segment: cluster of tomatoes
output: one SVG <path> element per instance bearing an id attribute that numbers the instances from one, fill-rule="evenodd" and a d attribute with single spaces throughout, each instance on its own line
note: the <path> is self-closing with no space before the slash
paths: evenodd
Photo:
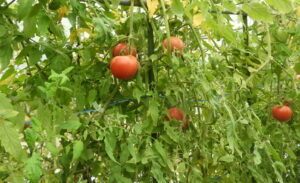
<path id="1" fill-rule="evenodd" d="M 136 74 L 139 68 L 139 63 L 136 57 L 137 52 L 135 47 L 134 46 L 130 46 L 125 43 L 120 43 L 114 47 L 113 52 L 113 56 L 114 56 L 110 63 L 110 70 L 114 77 L 115 77 L 122 80 L 129 80 L 133 78 Z M 179 120 L 183 121 L 183 128 L 186 128 L 188 125 L 188 119 L 186 115 L 184 115 L 183 111 L 177 108 L 170 108 L 168 111 L 169 114 L 165 116 L 165 120 L 169 121 L 172 119 Z M 176 37 L 170 37 L 170 51 L 175 53 L 176 56 L 180 55 L 179 52 L 181 52 L 184 46 L 183 42 L 180 38 Z M 168 41 L 166 38 L 163 42 L 164 49 L 168 49 Z"/>

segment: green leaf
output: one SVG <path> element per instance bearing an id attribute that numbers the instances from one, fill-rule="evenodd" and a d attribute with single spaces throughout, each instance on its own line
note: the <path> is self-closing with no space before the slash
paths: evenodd
<path id="1" fill-rule="evenodd" d="M 144 95 L 144 92 L 140 90 L 140 89 L 136 87 L 136 88 L 133 89 L 133 97 L 137 98 L 140 103 L 140 97 Z"/>
<path id="2" fill-rule="evenodd" d="M 41 35 L 45 35 L 48 31 L 48 30 L 50 23 L 50 18 L 45 14 L 41 14 L 43 15 L 39 16 L 38 21 L 38 29 Z"/>
<path id="3" fill-rule="evenodd" d="M 119 164 L 121 163 L 117 162 L 113 154 L 114 148 L 115 148 L 116 140 L 114 135 L 110 135 L 109 137 L 108 134 L 105 138 L 104 142 L 105 144 L 105 150 L 110 159 L 114 161 L 115 163 Z"/>
<path id="4" fill-rule="evenodd" d="M 150 115 L 153 120 L 154 123 L 156 124 L 157 121 L 159 116 L 158 102 L 154 100 L 150 100 L 149 109 Z M 156 126 L 155 124 L 154 126 Z"/>
<path id="5" fill-rule="evenodd" d="M 184 12 L 184 10 L 182 2 L 179 0 L 172 0 L 172 2 L 171 9 L 174 14 L 179 15 L 183 14 Z"/>
<path id="6" fill-rule="evenodd" d="M 299 62 L 295 64 L 294 68 L 295 72 L 300 73 L 300 62 Z"/>
<path id="7" fill-rule="evenodd" d="M 129 151 L 126 143 L 122 143 L 120 147 L 121 147 L 120 158 L 120 163 L 123 163 L 127 161 L 129 157 L 130 153 Z"/>
<path id="8" fill-rule="evenodd" d="M 38 63 L 38 60 L 39 62 L 42 56 L 44 54 L 37 49 L 39 48 L 32 48 L 31 52 L 29 54 L 29 63 L 33 65 L 37 63 Z"/>
<path id="9" fill-rule="evenodd" d="M 231 0 L 225 0 L 227 1 L 223 2 L 224 7 L 228 10 L 232 12 L 236 12 L 236 7 L 235 3 Z"/>
<path id="10" fill-rule="evenodd" d="M 266 1 L 269 5 L 273 7 L 281 13 L 283 14 L 288 13 L 292 11 L 293 11 L 293 9 L 292 2 L 289 0 L 266 0 Z"/>
<path id="11" fill-rule="evenodd" d="M 33 37 L 36 31 L 36 17 L 28 17 L 24 19 L 24 24 L 23 22 L 24 27 L 24 31 L 23 29 L 24 35 L 28 38 Z"/>
<path id="12" fill-rule="evenodd" d="M 35 0 L 18 0 L 19 5 L 18 8 L 18 17 L 21 19 L 23 19 L 28 16 L 32 8 L 32 6 Z"/>
<path id="13" fill-rule="evenodd" d="M 174 169 L 172 164 L 168 156 L 167 155 L 167 154 L 162 145 L 157 139 L 154 144 L 154 147 L 160 155 L 162 159 L 168 166 L 171 171 L 175 170 Z"/>
<path id="14" fill-rule="evenodd" d="M 94 104 L 92 103 L 95 102 L 97 95 L 97 90 L 93 89 L 89 91 L 88 97 L 88 101 L 90 105 Z"/>
<path id="15" fill-rule="evenodd" d="M 18 115 L 18 111 L 16 111 L 8 109 L 9 110 L 4 109 L 0 109 L 0 118 L 5 119 L 11 118 L 17 116 Z"/>
<path id="16" fill-rule="evenodd" d="M 260 3 L 246 3 L 248 4 L 243 4 L 242 9 L 244 11 L 252 18 L 255 20 L 256 20 L 268 23 L 272 23 L 274 17 L 268 7 Z"/>
<path id="17" fill-rule="evenodd" d="M 74 161 L 78 159 L 81 155 L 83 151 L 84 147 L 84 145 L 82 141 L 75 141 L 73 147 L 73 156 L 72 161 Z"/>
<path id="18" fill-rule="evenodd" d="M 12 107 L 10 99 L 5 96 L 5 94 L 1 93 L 0 94 L 0 102 L 1 100 L 0 105 L 0 109 L 8 110 L 9 109 L 13 110 L 13 105 Z"/>
<path id="19" fill-rule="evenodd" d="M 63 129 L 75 131 L 81 126 L 81 123 L 77 120 L 71 120 L 67 122 L 62 124 L 61 126 L 60 124 L 60 128 Z"/>
<path id="20" fill-rule="evenodd" d="M 120 2 L 120 0 L 111 0 L 112 6 L 116 8 L 119 4 Z"/>
<path id="21" fill-rule="evenodd" d="M 22 172 L 14 172 L 6 179 L 4 180 L 12 183 L 19 183 L 24 182 L 24 176 Z"/>
<path id="22" fill-rule="evenodd" d="M 265 149 L 268 154 L 268 155 L 272 156 L 274 160 L 280 162 L 281 160 L 280 156 L 276 150 L 270 143 L 266 143 L 265 148 Z"/>
<path id="23" fill-rule="evenodd" d="M 28 128 L 24 131 L 25 135 L 25 139 L 28 145 L 31 150 L 34 148 L 36 140 L 37 140 L 37 136 L 35 132 L 35 131 L 30 128 Z"/>
<path id="24" fill-rule="evenodd" d="M 175 128 L 171 127 L 167 127 L 167 131 L 166 129 L 167 134 L 174 142 L 178 142 L 179 141 L 179 137 L 180 137 L 178 133 L 177 133 Z"/>
<path id="25" fill-rule="evenodd" d="M 8 66 L 13 55 L 13 51 L 10 45 L 8 44 L 9 45 L 5 45 L 1 47 L 0 48 L 0 54 L 1 68 L 3 69 L 7 67 Z"/>
<path id="26" fill-rule="evenodd" d="M 24 157 L 25 153 L 21 146 L 21 142 L 19 138 L 19 134 L 16 129 L 11 122 L 7 121 L 2 121 L 1 119 L 0 124 L 0 138 L 1 144 L 4 148 L 6 152 L 7 152 L 13 157 L 18 160 L 22 160 Z"/>
<path id="27" fill-rule="evenodd" d="M 156 180 L 158 181 L 156 182 L 163 183 L 167 183 L 165 179 L 164 178 L 164 177 L 161 166 L 157 163 L 156 162 L 152 162 L 151 172 Z"/>
<path id="28" fill-rule="evenodd" d="M 229 163 L 234 161 L 234 156 L 229 154 L 226 155 L 221 157 L 220 157 L 219 161 L 223 161 Z"/>
<path id="29" fill-rule="evenodd" d="M 29 182 L 38 183 L 40 178 L 42 174 L 42 166 L 41 161 L 42 159 L 39 153 L 35 152 L 32 155 L 32 157 L 28 159 L 25 165 L 25 170 L 27 174 L 27 178 L 31 181 Z"/>
<path id="30" fill-rule="evenodd" d="M 47 149 L 51 152 L 52 155 L 57 156 L 59 153 L 59 149 L 56 147 L 55 142 L 47 142 L 46 145 Z"/>
<path id="31" fill-rule="evenodd" d="M 6 33 L 6 28 L 2 25 L 0 25 L 0 37 L 4 36 Z"/>
<path id="32" fill-rule="evenodd" d="M 253 158 L 255 165 L 257 165 L 261 164 L 261 156 L 259 152 L 258 152 L 256 148 L 255 147 L 254 153 L 254 157 Z"/>

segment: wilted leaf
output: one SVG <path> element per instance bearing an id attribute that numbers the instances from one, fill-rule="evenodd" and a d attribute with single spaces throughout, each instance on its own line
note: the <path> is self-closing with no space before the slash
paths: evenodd
<path id="1" fill-rule="evenodd" d="M 202 15 L 203 14 L 199 13 L 193 16 L 193 26 L 194 28 L 202 24 L 203 20 L 204 20 Z"/>
<path id="2" fill-rule="evenodd" d="M 148 14 L 150 19 L 151 18 L 152 18 L 154 14 L 158 7 L 158 3 L 159 4 L 158 0 L 147 0 Z"/>
<path id="3" fill-rule="evenodd" d="M 299 5 L 296 9 L 296 14 L 299 19 L 300 16 L 300 7 Z"/>

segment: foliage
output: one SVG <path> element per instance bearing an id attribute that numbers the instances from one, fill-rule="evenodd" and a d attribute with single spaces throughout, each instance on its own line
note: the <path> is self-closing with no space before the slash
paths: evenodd
<path id="1" fill-rule="evenodd" d="M 0 0 L 0 59 L 1 67 L 0 90 L 0 182 L 121 182 L 125 183 L 136 182 L 184 182 L 188 183 L 209 182 L 296 182 L 300 180 L 300 112 L 299 81 L 295 77 L 300 71 L 300 41 L 300 0 L 267 0 L 263 1 L 225 0 L 179 1 L 147 0 L 138 7 L 120 5 L 121 1 L 71 0 Z M 140 67 L 135 77 L 129 81 L 121 81 L 113 77 L 109 68 L 113 47 L 121 42 L 125 42 L 136 47 Z M 289 122 L 278 122 L 272 116 L 271 107 L 289 101 L 293 114 Z M 179 56 L 163 48 L 162 41 L 171 36 L 181 37 L 185 45 Z M 165 117 L 172 106 L 182 109 L 189 119 L 188 129 L 181 129 L 182 121 L 166 121 Z M 26 115 L 32 119 L 29 129 L 22 127 Z"/>

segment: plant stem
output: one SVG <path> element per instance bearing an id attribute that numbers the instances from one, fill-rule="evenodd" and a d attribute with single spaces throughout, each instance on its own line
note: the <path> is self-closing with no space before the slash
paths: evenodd
<path id="1" fill-rule="evenodd" d="M 168 46 L 167 50 L 169 59 L 171 62 L 171 49 L 170 34 L 170 30 L 168 20 L 168 15 L 166 14 L 166 10 L 164 2 L 164 0 L 160 0 L 160 3 L 162 7 L 164 19 L 165 24 L 166 28 L 167 33 L 166 31 L 167 36 Z"/>
<path id="2" fill-rule="evenodd" d="M 189 24 L 190 28 L 191 28 L 194 35 L 198 43 L 200 49 L 202 61 L 202 62 L 203 69 L 207 68 L 205 66 L 205 58 L 204 53 L 201 42 L 200 38 L 199 38 L 197 33 L 194 28 L 193 28 L 191 24 Z"/>
<path id="3" fill-rule="evenodd" d="M 134 17 L 133 13 L 134 5 L 134 0 L 131 0 L 130 13 L 130 26 L 129 41 L 129 53 L 131 53 L 132 40 L 133 34 L 133 15 Z"/>
<path id="4" fill-rule="evenodd" d="M 153 68 L 153 64 L 151 59 L 150 58 L 151 56 L 154 52 L 154 38 L 152 26 L 150 22 L 149 18 L 147 18 L 148 32 L 148 63 L 149 61 L 148 70 L 149 89 L 152 90 L 153 90 L 155 86 L 154 83 L 155 78 L 154 77 Z"/>
<path id="5" fill-rule="evenodd" d="M 116 85 L 114 89 L 111 93 L 111 94 L 108 98 L 103 107 L 103 110 L 100 116 L 100 119 L 103 117 L 106 110 L 112 99 L 115 95 L 119 88 L 123 82 L 122 80 L 121 82 L 120 82 Z"/>

